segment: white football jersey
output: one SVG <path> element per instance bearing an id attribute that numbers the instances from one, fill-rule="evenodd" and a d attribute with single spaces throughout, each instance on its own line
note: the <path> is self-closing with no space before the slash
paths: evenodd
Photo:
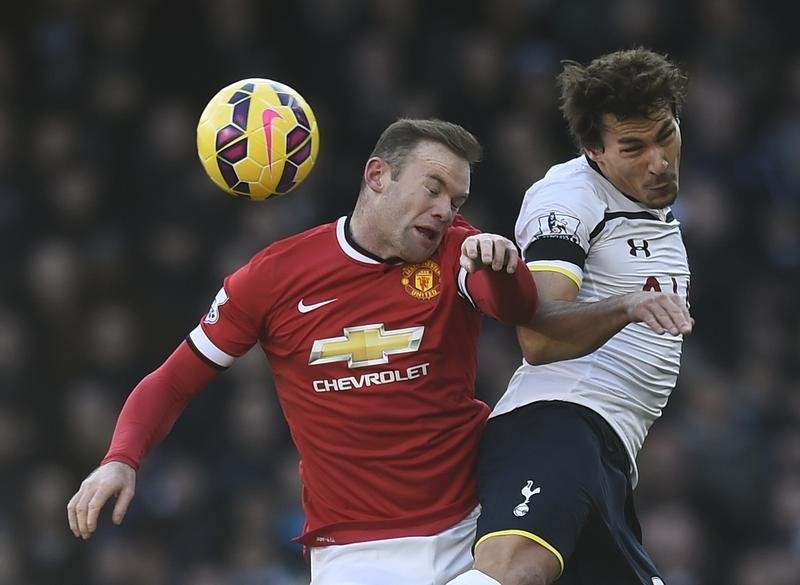
<path id="1" fill-rule="evenodd" d="M 645 290 L 671 291 L 688 300 L 690 272 L 678 222 L 669 209 L 652 210 L 623 195 L 583 155 L 550 169 L 544 178 L 534 184 L 526 193 L 516 225 L 516 237 L 530 271 L 556 271 L 572 279 L 580 287 L 576 301 L 591 302 L 626 293 Z M 557 400 L 580 404 L 599 413 L 619 435 L 630 456 L 632 478 L 635 486 L 638 477 L 635 460 L 651 425 L 661 414 L 676 383 L 681 357 L 682 336 L 658 335 L 642 323 L 627 326 L 596 351 L 579 358 L 534 367 L 523 360 L 491 415 L 496 416 L 533 402 Z"/>

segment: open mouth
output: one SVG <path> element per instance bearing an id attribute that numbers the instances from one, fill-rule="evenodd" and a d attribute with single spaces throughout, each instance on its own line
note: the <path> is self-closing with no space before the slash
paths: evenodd
<path id="1" fill-rule="evenodd" d="M 430 241 L 434 241 L 437 236 L 438 232 L 432 229 L 419 226 L 415 226 L 415 228 L 422 236 Z"/>

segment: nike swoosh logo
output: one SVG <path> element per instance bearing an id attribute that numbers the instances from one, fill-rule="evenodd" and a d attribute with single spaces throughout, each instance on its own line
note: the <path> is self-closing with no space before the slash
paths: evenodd
<path id="1" fill-rule="evenodd" d="M 305 314 L 338 300 L 339 299 L 335 298 L 308 305 L 304 304 L 303 299 L 298 302 L 297 308 L 299 312 Z"/>
<path id="2" fill-rule="evenodd" d="M 267 143 L 267 153 L 270 166 L 272 165 L 272 123 L 273 119 L 278 118 L 283 119 L 281 115 L 276 111 L 270 108 L 262 111 L 262 125 L 264 130 Z"/>

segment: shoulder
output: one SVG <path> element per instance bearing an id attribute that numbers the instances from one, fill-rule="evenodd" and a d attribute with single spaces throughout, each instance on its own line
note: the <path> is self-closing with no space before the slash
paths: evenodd
<path id="1" fill-rule="evenodd" d="M 266 311 L 283 290 L 305 274 L 311 261 L 333 249 L 334 245 L 328 240 L 335 237 L 335 223 L 321 225 L 272 243 L 258 252 L 246 263 L 224 280 L 224 285 L 227 295 L 239 305 L 254 313 Z"/>
<path id="2" fill-rule="evenodd" d="M 482 232 L 470 223 L 459 214 L 456 218 L 453 223 L 446 231 L 436 251 L 430 259 L 443 266 L 454 266 L 460 269 L 460 264 L 459 260 L 461 253 L 461 246 L 465 239 L 472 235 L 481 233 Z"/>
<path id="3" fill-rule="evenodd" d="M 330 248 L 329 239 L 335 238 L 336 222 L 319 225 L 299 233 L 274 242 L 256 253 L 250 260 L 249 265 L 259 265 L 273 261 L 278 258 L 298 254 L 305 254 L 323 251 Z"/>
<path id="4" fill-rule="evenodd" d="M 567 205 L 596 206 L 602 205 L 602 183 L 605 179 L 587 163 L 585 157 L 581 156 L 566 162 L 551 167 L 542 179 L 533 184 L 526 193 L 524 203 L 531 204 L 544 201 L 555 202 Z"/>
<path id="5" fill-rule="evenodd" d="M 474 234 L 481 233 L 481 230 L 467 220 L 459 212 L 454 220 L 447 233 L 459 237 L 463 236 L 462 239 Z"/>
<path id="6" fill-rule="evenodd" d="M 445 233 L 440 248 L 446 249 L 454 247 L 458 247 L 460 255 L 460 245 L 469 236 L 481 233 L 481 231 L 470 223 L 459 214 Z"/>
<path id="7" fill-rule="evenodd" d="M 561 223 L 566 222 L 575 225 L 581 223 L 587 226 L 601 221 L 608 207 L 608 202 L 603 190 L 603 176 L 589 165 L 585 158 L 581 156 L 551 168 L 543 178 L 532 185 L 526 193 L 522 203 L 515 231 L 518 237 L 526 231 L 525 226 L 534 225 L 536 232 L 543 225 L 552 225 L 554 221 Z"/>
<path id="8" fill-rule="evenodd" d="M 573 237 L 588 239 L 588 235 L 592 228 L 602 220 L 608 208 L 608 204 L 602 189 L 602 183 L 605 179 L 587 163 L 584 157 L 578 157 L 569 161 L 552 167 L 544 177 L 532 185 L 525 195 L 515 227 L 515 234 L 520 245 L 523 249 L 533 240 L 542 236 Z"/>

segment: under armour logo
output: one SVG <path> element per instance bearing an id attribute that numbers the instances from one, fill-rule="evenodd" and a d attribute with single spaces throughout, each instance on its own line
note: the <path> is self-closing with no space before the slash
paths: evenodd
<path id="1" fill-rule="evenodd" d="M 532 496 L 541 492 L 541 488 L 539 487 L 531 489 L 534 483 L 532 480 L 527 480 L 526 485 L 522 488 L 521 493 L 524 496 L 525 500 L 514 508 L 513 513 L 515 516 L 520 517 L 525 516 L 529 511 L 529 501 Z"/>
<path id="2" fill-rule="evenodd" d="M 649 245 L 648 240 L 640 240 L 628 239 L 627 242 L 630 248 L 629 254 L 633 256 L 638 256 L 640 250 L 646 258 L 652 256 L 648 249 Z"/>

